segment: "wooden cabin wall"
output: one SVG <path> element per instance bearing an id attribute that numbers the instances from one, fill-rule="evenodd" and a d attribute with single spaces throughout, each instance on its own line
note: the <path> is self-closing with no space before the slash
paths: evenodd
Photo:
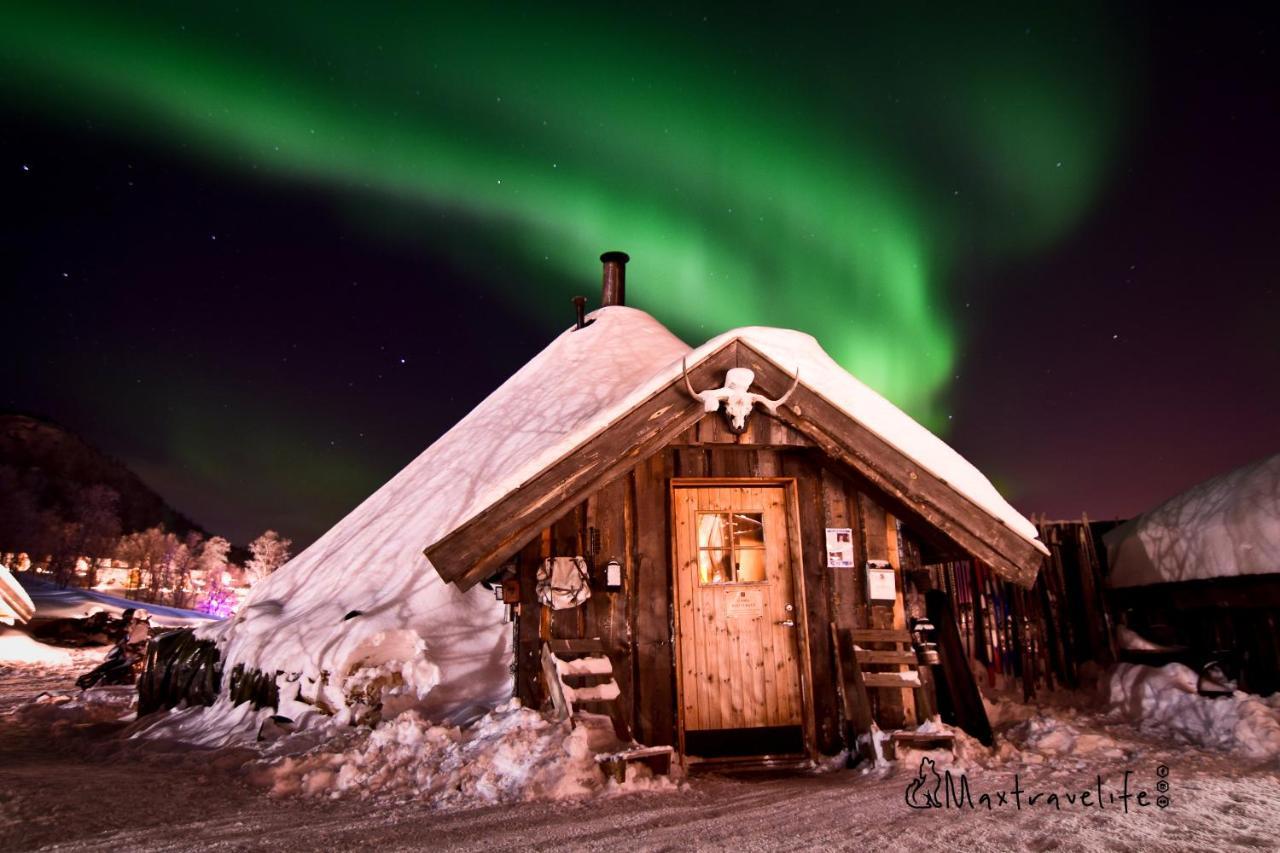
<path id="1" fill-rule="evenodd" d="M 637 740 L 651 745 L 676 743 L 676 722 L 669 487 L 672 477 L 787 477 L 796 479 L 817 748 L 830 755 L 845 746 L 829 626 L 833 621 L 841 628 L 905 627 L 900 570 L 896 605 L 869 604 L 866 596 L 866 560 L 886 560 L 899 569 L 897 523 L 871 495 L 794 430 L 762 413 L 755 413 L 747 432 L 737 437 L 726 429 L 721 415 L 712 415 L 573 509 L 522 550 L 517 558 L 522 604 L 516 627 L 516 693 L 526 704 L 538 708 L 545 699 L 540 673 L 540 643 L 545 639 L 600 637 L 605 642 Z M 580 608 L 555 612 L 536 604 L 536 569 L 547 556 L 588 555 L 593 566 L 592 597 Z M 855 540 L 855 568 L 826 568 L 825 528 L 851 527 Z M 900 725 L 910 712 L 910 691 L 882 691 L 877 715 L 883 725 Z M 623 588 L 615 593 L 604 589 L 604 565 L 612 558 L 623 563 Z M 592 528 L 598 533 L 599 552 L 591 554 Z"/>

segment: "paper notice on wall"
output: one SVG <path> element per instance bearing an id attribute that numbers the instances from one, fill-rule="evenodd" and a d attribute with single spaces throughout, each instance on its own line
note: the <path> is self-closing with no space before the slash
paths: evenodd
<path id="1" fill-rule="evenodd" d="M 761 590 L 734 590 L 729 593 L 725 605 L 725 617 L 731 619 L 739 619 L 758 618 L 762 616 L 764 611 L 764 597 Z"/>
<path id="2" fill-rule="evenodd" d="M 852 528 L 826 528 L 826 546 L 827 556 L 826 565 L 830 568 L 850 568 L 855 566 L 854 560 L 852 534 Z"/>
<path id="3" fill-rule="evenodd" d="M 895 601 L 897 595 L 894 571 L 892 567 L 879 561 L 873 561 L 867 566 L 868 582 L 868 598 L 873 601 Z"/>

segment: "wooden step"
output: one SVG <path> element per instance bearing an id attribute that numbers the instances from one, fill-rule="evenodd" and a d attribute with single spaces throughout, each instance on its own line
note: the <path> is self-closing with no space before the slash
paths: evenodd
<path id="1" fill-rule="evenodd" d="M 917 655 L 913 652 L 897 651 L 857 650 L 856 655 L 860 664 L 871 664 L 906 665 L 915 666 L 919 663 Z"/>
<path id="2" fill-rule="evenodd" d="M 851 633 L 854 642 L 910 643 L 913 639 L 908 631 L 891 629 L 852 629 Z"/>
<path id="3" fill-rule="evenodd" d="M 555 657 L 556 668 L 561 678 L 595 676 L 612 676 L 613 670 L 611 660 L 605 655 L 593 655 L 569 660 L 562 659 L 558 656 Z"/>
<path id="4" fill-rule="evenodd" d="M 918 672 L 914 671 L 896 673 L 878 673 L 870 672 L 861 674 L 863 682 L 867 688 L 914 688 L 922 686 Z"/>
<path id="5" fill-rule="evenodd" d="M 674 750 L 669 746 L 659 746 L 647 747 L 638 745 L 615 753 L 597 755 L 595 759 L 607 775 L 619 782 L 624 782 L 626 778 L 626 766 L 630 763 L 645 763 L 655 775 L 670 775 L 671 762 Z"/>
<path id="6" fill-rule="evenodd" d="M 602 653 L 606 651 L 604 642 L 599 638 L 581 638 L 577 639 L 555 639 L 543 641 L 552 653 L 560 654 L 571 653 Z"/>
<path id="7" fill-rule="evenodd" d="M 611 679 L 603 683 L 587 687 L 570 687 L 562 684 L 562 689 L 569 702 L 574 703 L 605 702 L 612 702 L 620 697 L 620 688 L 614 680 Z"/>

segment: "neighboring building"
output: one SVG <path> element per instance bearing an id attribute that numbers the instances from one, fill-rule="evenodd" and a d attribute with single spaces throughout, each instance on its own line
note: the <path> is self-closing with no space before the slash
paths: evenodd
<path id="1" fill-rule="evenodd" d="M 1110 570 L 1108 579 L 1114 609 L 1123 615 L 1128 627 L 1158 643 L 1188 646 L 1190 655 L 1203 662 L 1224 655 L 1242 671 L 1241 687 L 1264 695 L 1280 689 L 1280 458 L 1279 453 L 1205 481 L 1125 523 L 1104 536 Z"/>

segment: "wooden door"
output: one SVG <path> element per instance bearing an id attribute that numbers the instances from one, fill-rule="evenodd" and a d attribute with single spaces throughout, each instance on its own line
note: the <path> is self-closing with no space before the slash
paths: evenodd
<path id="1" fill-rule="evenodd" d="M 799 659 L 802 599 L 796 594 L 786 486 L 782 484 L 709 486 L 680 486 L 673 486 L 675 580 L 678 611 L 677 658 L 679 662 L 683 727 L 685 732 L 803 725 L 803 714 Z"/>

